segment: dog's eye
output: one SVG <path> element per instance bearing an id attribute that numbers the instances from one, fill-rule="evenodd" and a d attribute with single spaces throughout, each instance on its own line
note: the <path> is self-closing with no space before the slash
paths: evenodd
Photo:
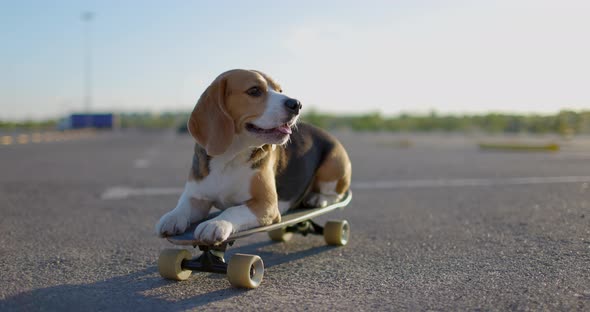
<path id="1" fill-rule="evenodd" d="M 247 94 L 254 97 L 258 97 L 262 95 L 262 90 L 258 87 L 252 87 L 246 91 Z"/>

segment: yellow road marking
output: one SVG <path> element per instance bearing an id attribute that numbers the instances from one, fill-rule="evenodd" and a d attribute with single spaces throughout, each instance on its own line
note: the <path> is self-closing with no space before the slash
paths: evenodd
<path id="1" fill-rule="evenodd" d="M 535 144 L 533 143 L 521 143 L 517 142 L 515 143 L 479 143 L 479 148 L 486 150 L 501 150 L 524 151 L 545 151 L 554 152 L 559 151 L 560 147 L 558 144 L 552 143 Z"/>
<path id="2" fill-rule="evenodd" d="M 0 141 L 2 145 L 9 145 L 13 143 L 13 139 L 12 136 L 2 136 L 1 140 Z"/>
<path id="3" fill-rule="evenodd" d="M 27 144 L 29 141 L 29 136 L 26 134 L 22 134 L 18 136 L 17 139 L 18 144 Z"/>
<path id="4" fill-rule="evenodd" d="M 91 138 L 96 136 L 96 131 L 82 130 L 70 130 L 62 132 L 55 131 L 41 132 L 36 132 L 28 134 L 21 134 L 13 136 L 9 135 L 0 136 L 0 145 L 23 144 L 33 143 L 50 142 L 59 142 Z"/>
<path id="5" fill-rule="evenodd" d="M 42 142 L 42 135 L 39 133 L 33 133 L 32 136 L 32 142 L 34 143 L 38 143 Z"/>
<path id="6" fill-rule="evenodd" d="M 47 142 L 49 142 L 54 141 L 56 136 L 55 133 L 56 132 L 47 132 L 43 134 L 43 140 Z"/>

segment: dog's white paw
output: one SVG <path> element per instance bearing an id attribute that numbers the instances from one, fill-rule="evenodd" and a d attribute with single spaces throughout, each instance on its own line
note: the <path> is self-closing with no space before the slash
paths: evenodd
<path id="1" fill-rule="evenodd" d="M 317 193 L 310 193 L 306 199 L 305 201 L 305 205 L 309 207 L 325 207 L 329 205 L 336 203 L 341 199 L 342 195 L 338 194 L 333 195 L 329 195 Z"/>
<path id="2" fill-rule="evenodd" d="M 220 243 L 224 241 L 232 234 L 234 227 L 232 223 L 228 221 L 224 220 L 209 220 L 198 225 L 194 232 L 194 236 L 196 240 L 209 244 L 216 244 Z"/>
<path id="3" fill-rule="evenodd" d="M 156 233 L 160 236 L 166 236 L 178 234 L 183 233 L 187 229 L 190 224 L 190 216 L 181 214 L 174 211 L 170 211 L 161 217 L 159 221 L 156 225 Z"/>

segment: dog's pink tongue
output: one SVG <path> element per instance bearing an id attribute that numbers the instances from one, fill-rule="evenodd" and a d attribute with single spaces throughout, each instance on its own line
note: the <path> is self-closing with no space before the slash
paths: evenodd
<path id="1" fill-rule="evenodd" d="M 276 128 L 279 132 L 286 134 L 291 134 L 292 132 L 291 128 L 290 127 L 286 125 L 283 125 Z"/>

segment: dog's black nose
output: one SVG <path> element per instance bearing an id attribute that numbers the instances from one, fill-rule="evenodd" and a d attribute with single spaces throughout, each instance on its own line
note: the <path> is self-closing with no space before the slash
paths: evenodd
<path id="1" fill-rule="evenodd" d="M 288 111 L 294 114 L 298 114 L 300 109 L 302 108 L 302 107 L 301 103 L 298 100 L 290 98 L 284 102 L 284 104 Z"/>

